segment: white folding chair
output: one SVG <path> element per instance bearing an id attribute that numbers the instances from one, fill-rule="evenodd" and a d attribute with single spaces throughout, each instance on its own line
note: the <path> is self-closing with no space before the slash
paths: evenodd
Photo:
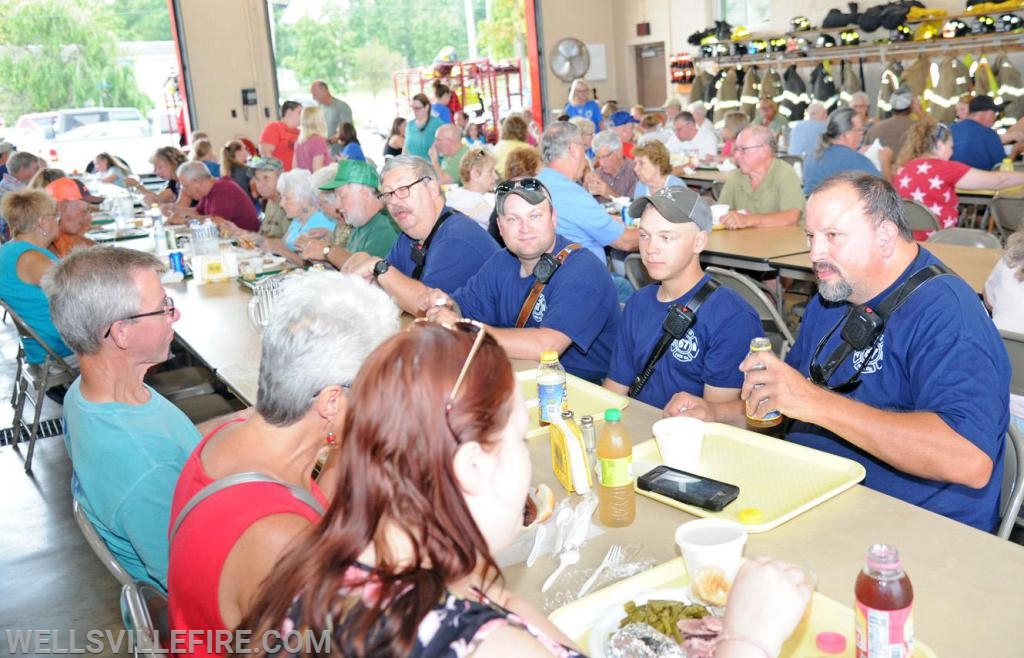
<path id="1" fill-rule="evenodd" d="M 5 309 L 17 328 L 21 345 L 19 349 L 15 385 L 15 391 L 12 395 L 12 401 L 15 411 L 13 422 L 13 436 L 12 445 L 17 448 L 20 441 L 23 427 L 22 420 L 26 400 L 30 398 L 34 406 L 34 418 L 28 432 L 28 448 L 25 458 L 25 472 L 30 473 L 35 444 L 39 431 L 41 413 L 46 391 L 55 386 L 72 382 L 78 375 L 78 369 L 59 355 L 5 302 L 0 301 L 0 305 Z M 43 364 L 29 364 L 27 360 L 24 344 L 27 339 L 34 340 L 47 352 Z"/>
<path id="2" fill-rule="evenodd" d="M 795 341 L 793 336 L 774 303 L 755 281 L 744 275 L 734 271 L 713 266 L 705 267 L 705 272 L 711 275 L 715 281 L 732 289 L 738 293 L 753 307 L 760 317 L 766 335 L 772 342 L 773 350 L 780 358 L 784 358 Z"/>

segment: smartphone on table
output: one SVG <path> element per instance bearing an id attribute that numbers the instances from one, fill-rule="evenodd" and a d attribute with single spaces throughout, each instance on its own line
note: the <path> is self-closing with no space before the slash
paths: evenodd
<path id="1" fill-rule="evenodd" d="M 637 487 L 642 490 L 656 493 L 685 504 L 692 505 L 715 512 L 720 511 L 737 498 L 740 490 L 737 486 L 663 465 L 655 468 L 637 479 Z"/>

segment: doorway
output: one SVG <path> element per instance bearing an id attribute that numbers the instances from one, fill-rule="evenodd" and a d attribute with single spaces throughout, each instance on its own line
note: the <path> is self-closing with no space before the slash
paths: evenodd
<path id="1" fill-rule="evenodd" d="M 664 42 L 634 47 L 638 103 L 647 108 L 661 107 L 666 102 L 666 85 L 668 73 Z"/>

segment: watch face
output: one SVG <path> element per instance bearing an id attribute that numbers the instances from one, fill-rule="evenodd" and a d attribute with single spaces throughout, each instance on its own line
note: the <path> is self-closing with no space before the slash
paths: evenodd
<path id="1" fill-rule="evenodd" d="M 390 268 L 390 264 L 385 260 L 379 260 L 374 266 L 373 271 L 373 275 L 375 279 L 384 273 Z"/>

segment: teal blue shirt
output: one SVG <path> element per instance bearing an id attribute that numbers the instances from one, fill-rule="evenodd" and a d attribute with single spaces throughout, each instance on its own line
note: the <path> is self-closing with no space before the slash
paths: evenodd
<path id="1" fill-rule="evenodd" d="M 444 123 L 437 117 L 432 114 L 427 122 L 421 129 L 413 119 L 406 123 L 404 152 L 408 155 L 417 156 L 430 161 L 428 151 L 434 142 L 436 130 Z"/>
<path id="2" fill-rule="evenodd" d="M 65 397 L 64 408 L 65 443 L 73 466 L 72 491 L 113 555 L 135 579 L 155 584 L 166 592 L 168 557 L 168 531 L 172 499 L 178 477 L 186 460 L 201 439 L 200 433 L 184 413 L 147 385 L 151 400 L 141 405 L 89 402 L 81 395 L 79 378 L 72 383 Z"/>
<path id="3" fill-rule="evenodd" d="M 17 263 L 21 256 L 30 251 L 37 251 L 53 261 L 59 260 L 52 252 L 21 240 L 14 240 L 0 247 L 0 296 L 59 356 L 69 356 L 73 353 L 64 343 L 59 333 L 53 324 L 47 299 L 40 286 L 26 283 L 19 278 L 16 271 Z M 26 338 L 23 342 L 27 360 L 32 364 L 42 364 L 46 357 L 46 351 L 36 341 Z"/>

